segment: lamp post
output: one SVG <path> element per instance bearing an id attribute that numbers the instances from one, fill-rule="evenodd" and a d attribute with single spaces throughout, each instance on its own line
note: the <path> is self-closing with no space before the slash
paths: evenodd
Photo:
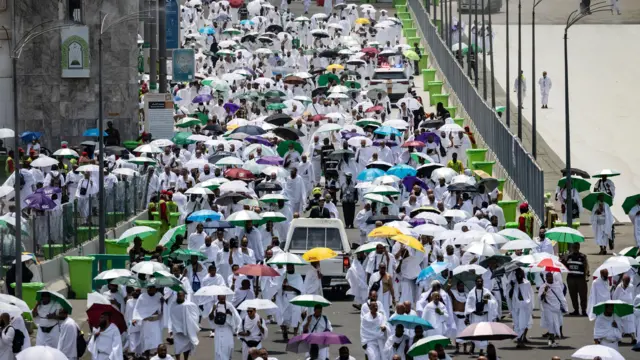
<path id="1" fill-rule="evenodd" d="M 536 55 L 535 48 L 536 50 L 535 33 L 535 9 L 543 0 L 534 0 L 532 11 L 532 154 L 535 160 L 537 157 L 537 117 L 535 80 L 536 76 Z"/>
<path id="2" fill-rule="evenodd" d="M 522 108 L 523 104 L 522 93 L 522 62 L 522 48 L 521 25 L 521 0 L 518 0 L 518 71 L 517 76 L 518 80 L 517 84 L 518 88 L 517 87 L 518 112 L 517 119 L 518 121 L 517 126 L 517 130 L 518 138 L 522 141 Z M 507 82 L 511 81 L 507 78 Z"/>
<path id="3" fill-rule="evenodd" d="M 488 6 L 488 10 L 489 34 L 489 48 L 490 56 L 491 78 L 491 99 L 492 109 L 495 109 L 496 106 L 495 101 L 495 86 L 494 65 L 493 42 L 492 14 L 491 1 L 489 1 Z"/>
<path id="4" fill-rule="evenodd" d="M 64 23 L 60 25 L 54 25 L 45 29 L 45 26 L 54 22 L 53 20 L 44 22 L 31 28 L 19 41 L 16 39 L 15 10 L 15 0 L 12 5 L 12 15 L 13 47 L 10 53 L 12 61 L 12 73 L 13 71 L 12 83 L 14 122 L 14 143 L 16 148 L 16 155 L 14 171 L 15 230 L 15 262 L 17 266 L 15 268 L 15 297 L 22 298 L 22 266 L 20 266 L 22 253 L 22 201 L 20 192 L 21 188 L 19 179 L 20 169 L 20 155 L 17 149 L 20 140 L 19 129 L 18 93 L 17 68 L 17 63 L 21 55 L 23 48 L 32 40 L 39 36 L 49 32 L 55 31 L 73 26 L 73 24 Z"/>
<path id="5" fill-rule="evenodd" d="M 486 34 L 484 33 L 485 27 L 485 1 L 491 2 L 490 1 L 492 0 L 482 0 L 481 7 L 482 5 L 482 10 L 481 17 L 483 30 L 482 32 L 483 36 L 482 43 L 483 57 L 482 55 L 483 61 L 483 97 L 486 102 L 487 99 L 487 86 L 486 79 L 487 81 L 486 74 L 486 46 L 485 42 Z"/>
<path id="6" fill-rule="evenodd" d="M 153 8 L 149 8 L 148 11 L 141 11 L 129 14 L 118 19 L 106 27 L 106 20 L 109 15 L 108 13 L 102 18 L 98 43 L 99 83 L 99 120 L 98 129 L 99 135 L 98 139 L 99 147 L 99 170 L 98 183 L 99 209 L 98 213 L 99 221 L 99 237 L 98 242 L 99 248 L 98 250 L 100 255 L 105 253 L 106 214 L 105 203 L 104 172 L 104 134 L 103 91 L 103 35 L 114 26 L 130 20 L 140 20 L 141 17 L 145 19 L 145 14 L 150 17 Z"/>
<path id="7" fill-rule="evenodd" d="M 505 0 L 506 4 L 506 77 L 507 81 L 506 82 L 506 124 L 509 129 L 510 125 L 510 110 L 511 106 L 510 95 L 510 63 L 509 44 L 510 40 L 509 35 L 509 30 L 510 26 L 509 19 L 509 0 Z"/>
<path id="8" fill-rule="evenodd" d="M 478 56 L 477 50 L 478 46 L 478 27 L 477 29 L 478 23 L 477 25 L 478 19 L 478 10 L 477 6 L 479 0 L 474 0 L 474 35 L 475 41 L 474 48 L 470 49 L 473 51 L 474 55 L 474 61 L 475 59 L 474 66 L 475 73 L 474 84 L 476 89 L 477 89 L 479 84 L 478 67 L 478 60 L 480 60 L 476 57 Z"/>
<path id="9" fill-rule="evenodd" d="M 568 65 L 568 31 L 570 27 L 585 17 L 598 12 L 610 12 L 612 7 L 609 5 L 605 5 L 605 1 L 601 1 L 591 6 L 591 11 L 582 13 L 577 10 L 574 11 L 568 16 L 564 32 L 564 59 L 565 81 L 565 128 L 566 156 L 565 162 L 566 164 L 566 198 L 565 207 L 567 222 L 567 226 L 571 227 L 573 223 L 572 214 L 572 195 L 571 172 L 570 130 L 569 86 Z"/>

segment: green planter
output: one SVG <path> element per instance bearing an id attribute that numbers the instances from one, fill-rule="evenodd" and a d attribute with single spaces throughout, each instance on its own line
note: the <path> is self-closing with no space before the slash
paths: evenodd
<path id="1" fill-rule="evenodd" d="M 106 254 L 113 255 L 125 255 L 127 254 L 127 250 L 129 246 L 128 244 L 118 244 L 118 240 L 116 239 L 106 239 L 105 242 L 105 246 Z"/>
<path id="2" fill-rule="evenodd" d="M 393 0 L 392 4 L 397 7 L 398 6 L 404 6 L 404 7 L 406 11 L 406 0 Z"/>
<path id="3" fill-rule="evenodd" d="M 178 222 L 181 215 L 181 213 L 177 212 L 172 212 L 171 214 L 170 212 L 170 217 L 169 222 L 171 227 L 174 227 L 178 226 Z"/>
<path id="4" fill-rule="evenodd" d="M 417 33 L 417 29 L 415 28 L 406 28 L 404 31 L 405 37 L 409 38 L 412 37 L 416 37 Z M 412 43 L 411 45 L 413 45 Z"/>
<path id="5" fill-rule="evenodd" d="M 162 235 L 160 231 L 162 225 L 162 221 L 141 220 L 137 220 L 133 222 L 135 226 L 148 226 L 157 230 L 154 234 L 147 236 L 142 239 L 142 247 L 147 250 L 151 251 L 155 250 L 156 247 Z"/>
<path id="6" fill-rule="evenodd" d="M 452 118 L 455 118 L 457 110 L 457 107 L 455 106 L 445 106 L 446 110 L 448 110 Z M 462 126 L 461 124 L 460 126 Z"/>
<path id="7" fill-rule="evenodd" d="M 516 222 L 506 222 L 505 224 L 505 228 L 508 229 L 517 229 L 518 227 L 518 223 Z"/>
<path id="8" fill-rule="evenodd" d="M 424 49 L 420 45 L 421 57 L 418 63 L 418 66 L 420 70 L 426 70 L 428 67 L 428 54 L 426 54 Z"/>
<path id="9" fill-rule="evenodd" d="M 444 83 L 443 81 L 439 81 L 436 80 L 428 82 L 428 86 L 427 90 L 430 94 L 439 94 L 442 92 L 442 88 Z"/>
<path id="10" fill-rule="evenodd" d="M 402 13 L 398 14 L 398 16 L 399 20 L 400 19 L 402 23 L 403 29 L 408 28 L 414 27 L 413 20 L 411 19 L 409 14 L 405 13 Z"/>
<path id="11" fill-rule="evenodd" d="M 436 19 L 435 22 L 435 24 L 437 28 L 438 33 L 441 33 L 442 25 L 442 20 L 440 19 Z"/>
<path id="12" fill-rule="evenodd" d="M 77 233 L 78 241 L 82 243 L 87 241 L 93 238 L 94 237 L 98 236 L 98 227 L 96 226 L 89 227 L 87 226 L 80 226 L 82 227 L 78 227 Z"/>
<path id="13" fill-rule="evenodd" d="M 88 293 L 92 292 L 92 265 L 95 257 L 85 256 L 67 256 L 63 258 L 69 265 L 70 284 L 71 290 L 75 295 L 75 299 L 86 299 Z"/>
<path id="14" fill-rule="evenodd" d="M 37 292 L 41 290 L 45 287 L 45 283 L 35 282 L 29 283 L 22 283 L 22 300 L 26 302 L 29 308 L 34 308 L 37 302 L 36 297 Z M 10 286 L 15 289 L 15 283 L 11 283 Z"/>
<path id="15" fill-rule="evenodd" d="M 421 42 L 421 38 L 417 36 L 413 36 L 415 37 L 407 37 L 407 44 L 410 44 L 413 48 L 413 44 L 417 43 L 420 44 Z M 410 27 L 409 25 L 410 28 L 414 28 L 413 23 Z"/>
<path id="16" fill-rule="evenodd" d="M 438 103 L 442 103 L 444 107 L 447 107 L 448 105 L 449 94 L 437 94 L 431 95 L 431 93 L 430 92 L 430 97 L 432 106 L 434 106 L 438 104 Z"/>
<path id="17" fill-rule="evenodd" d="M 397 4 L 399 3 L 399 0 L 394 0 L 393 3 L 397 13 L 409 12 L 407 10 L 407 8 L 406 3 L 401 4 Z"/>
<path id="18" fill-rule="evenodd" d="M 64 252 L 64 246 L 61 244 L 44 244 L 42 247 L 43 252 L 46 260 L 49 260 L 56 256 Z"/>
<path id="19" fill-rule="evenodd" d="M 467 168 L 472 168 L 471 164 L 474 162 L 484 162 L 486 158 L 486 154 L 488 150 L 489 149 L 483 148 L 480 148 L 476 149 L 468 149 L 466 150 L 467 160 Z"/>
<path id="20" fill-rule="evenodd" d="M 481 162 L 472 162 L 472 166 L 473 170 L 481 170 L 492 176 L 493 165 L 495 164 L 495 161 L 483 161 Z"/>
<path id="21" fill-rule="evenodd" d="M 498 190 L 501 192 L 503 192 L 505 181 L 506 183 L 506 179 L 504 178 L 499 178 L 498 181 Z"/>
<path id="22" fill-rule="evenodd" d="M 498 207 L 499 205 L 502 209 L 504 214 L 505 220 L 507 223 L 516 221 L 516 212 L 519 202 L 515 200 L 504 200 L 498 202 Z M 517 224 L 516 222 L 516 226 L 517 228 Z"/>
<path id="23" fill-rule="evenodd" d="M 462 127 L 464 127 L 464 118 L 457 118 L 452 114 L 453 119 L 454 123 Z"/>
<path id="24" fill-rule="evenodd" d="M 428 68 L 430 69 L 423 69 L 421 70 L 423 78 L 423 89 L 424 91 L 428 91 L 428 86 L 429 82 L 435 81 L 436 70 L 434 69 Z"/>

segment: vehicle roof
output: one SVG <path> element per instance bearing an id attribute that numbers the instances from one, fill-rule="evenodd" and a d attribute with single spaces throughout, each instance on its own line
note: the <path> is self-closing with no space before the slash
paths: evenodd
<path id="1" fill-rule="evenodd" d="M 376 67 L 375 72 L 404 72 L 404 68 L 377 68 Z"/>
<path id="2" fill-rule="evenodd" d="M 297 226 L 298 227 L 326 228 L 340 228 L 344 226 L 342 221 L 338 219 L 318 219 L 302 218 L 298 218 L 291 221 L 291 227 Z"/>

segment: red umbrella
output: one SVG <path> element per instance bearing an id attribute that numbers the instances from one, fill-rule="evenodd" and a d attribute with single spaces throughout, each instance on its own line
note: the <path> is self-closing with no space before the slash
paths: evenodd
<path id="1" fill-rule="evenodd" d="M 406 142 L 401 146 L 403 147 L 425 147 L 425 145 L 424 143 L 420 141 L 417 141 L 413 140 L 415 141 L 410 141 Z"/>
<path id="2" fill-rule="evenodd" d="M 368 48 L 364 48 L 361 50 L 360 51 L 370 56 L 374 56 L 380 52 L 375 48 L 371 47 L 366 47 Z"/>
<path id="3" fill-rule="evenodd" d="M 379 105 L 378 105 L 371 107 L 365 110 L 367 111 L 364 112 L 373 112 L 382 111 L 384 110 L 383 106 Z"/>
<path id="4" fill-rule="evenodd" d="M 319 114 L 312 116 L 310 119 L 310 121 L 314 121 L 315 122 L 327 119 L 327 117 L 323 114 Z"/>
<path id="5" fill-rule="evenodd" d="M 240 8 L 243 4 L 244 1 L 242 0 L 230 0 L 229 2 L 229 6 L 232 8 Z"/>
<path id="6" fill-rule="evenodd" d="M 268 276 L 272 277 L 277 276 L 281 276 L 276 270 L 271 267 L 259 264 L 248 264 L 250 265 L 245 265 L 238 269 L 238 273 L 251 276 Z"/>
<path id="7" fill-rule="evenodd" d="M 475 323 L 468 326 L 457 335 L 457 339 L 480 341 L 491 341 L 517 338 L 519 336 L 508 326 L 502 323 L 492 322 L 478 322 L 480 323 Z"/>
<path id="8" fill-rule="evenodd" d="M 125 332 L 127 328 L 125 320 L 123 315 L 117 308 L 110 304 L 100 304 L 94 303 L 86 312 L 88 317 L 88 321 L 89 325 L 93 328 L 99 327 L 100 319 L 101 315 L 106 312 L 111 314 L 110 318 L 112 323 L 116 325 L 121 333 Z"/>
<path id="9" fill-rule="evenodd" d="M 255 179 L 255 176 L 248 170 L 243 169 L 239 168 L 233 168 L 224 172 L 224 176 L 228 178 L 238 179 L 240 180 Z"/>
<path id="10" fill-rule="evenodd" d="M 558 261 L 551 258 L 547 258 L 542 260 L 537 264 L 534 266 L 541 268 L 542 268 L 547 272 L 568 272 L 568 270 L 563 264 Z"/>

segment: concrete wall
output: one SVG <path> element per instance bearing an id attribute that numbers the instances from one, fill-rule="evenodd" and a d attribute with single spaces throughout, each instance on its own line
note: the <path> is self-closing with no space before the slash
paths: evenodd
<path id="1" fill-rule="evenodd" d="M 98 38 L 100 30 L 101 13 L 109 13 L 111 21 L 138 11 L 138 2 L 129 0 L 92 0 L 83 2 L 83 23 L 89 27 L 90 65 L 91 78 L 79 79 L 65 79 L 61 77 L 61 42 L 59 30 L 44 34 L 36 38 L 25 47 L 18 64 L 18 84 L 20 132 L 27 130 L 44 132 L 43 143 L 46 147 L 57 149 L 61 141 L 68 141 L 73 145 L 87 139 L 81 137 L 83 130 L 97 126 L 98 110 Z M 136 136 L 138 102 L 137 97 L 137 47 L 138 21 L 130 21 L 113 27 L 104 37 L 104 102 L 105 119 L 112 120 L 124 139 Z M 18 40 L 32 27 L 48 20 L 69 21 L 68 0 L 16 0 L 16 34 Z M 11 91 L 11 61 L 9 57 L 9 43 L 5 40 L 0 40 L 0 94 L 0 127 L 13 127 Z M 2 24 L 8 29 L 11 36 L 11 10 L 0 13 L 0 33 Z M 5 34 L 0 34 L 0 39 L 7 39 Z M 9 8 L 14 0 L 9 0 Z"/>

